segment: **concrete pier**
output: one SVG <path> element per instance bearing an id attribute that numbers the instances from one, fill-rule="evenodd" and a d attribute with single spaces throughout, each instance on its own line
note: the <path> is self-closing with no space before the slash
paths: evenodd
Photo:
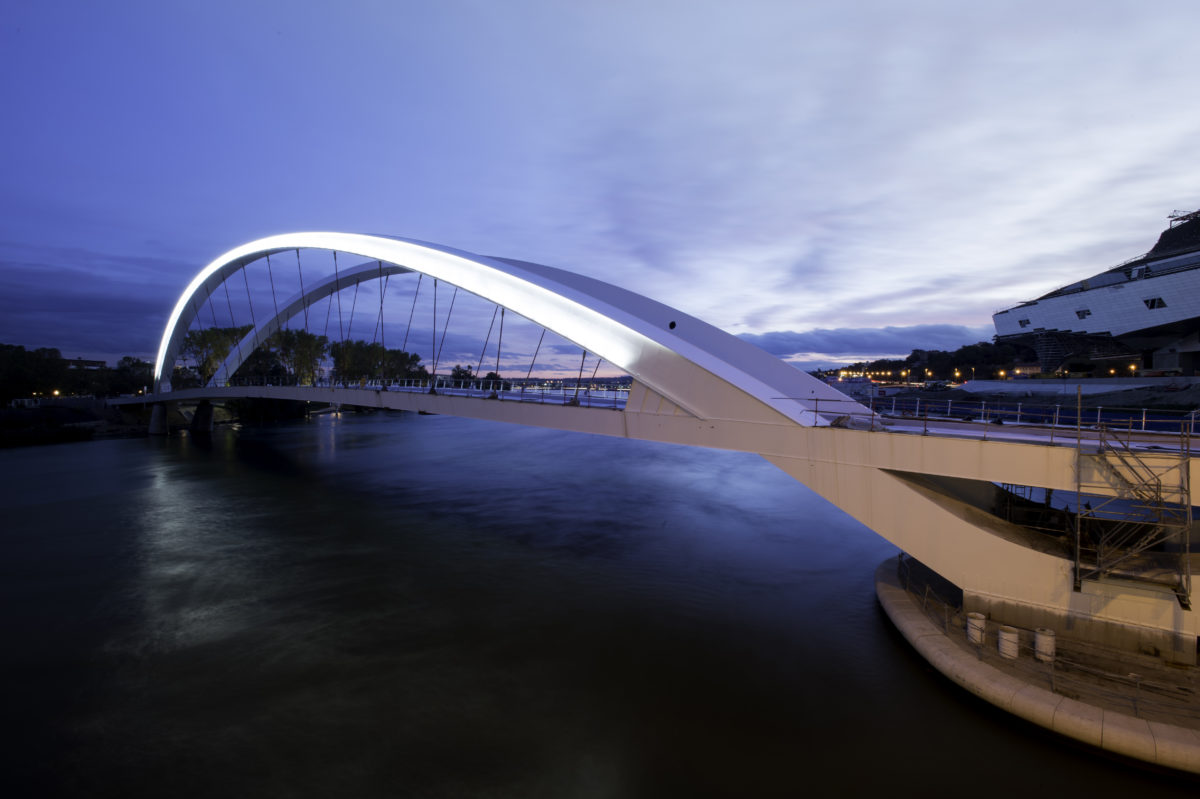
<path id="1" fill-rule="evenodd" d="M 1145 658 L 1135 666 L 1143 673 L 1128 673 L 1101 688 L 1095 675 L 1102 671 L 1075 664 L 1098 686 L 1091 692 L 1071 690 L 1081 696 L 1078 700 L 1056 692 L 1054 663 L 1033 665 L 1034 654 L 1022 651 L 1017 658 L 1026 662 L 1005 666 L 997 649 L 997 625 L 990 626 L 980 647 L 968 642 L 960 615 L 943 608 L 942 621 L 936 622 L 921 598 L 907 590 L 898 574 L 898 559 L 889 559 L 876 570 L 876 590 L 879 602 L 899 631 L 927 661 L 949 679 L 979 697 L 1030 722 L 1104 750 L 1184 772 L 1200 774 L 1200 700 L 1189 689 L 1198 675 Z M 1155 701 L 1139 700 L 1142 679 L 1156 687 Z M 1114 708 L 1127 701 L 1131 713 Z M 1172 684 L 1180 690 L 1171 693 Z"/>

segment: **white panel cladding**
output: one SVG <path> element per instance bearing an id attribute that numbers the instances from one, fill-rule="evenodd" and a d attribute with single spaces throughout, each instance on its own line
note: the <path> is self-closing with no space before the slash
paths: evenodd
<path id="1" fill-rule="evenodd" d="M 1200 317 L 1200 269 L 1196 269 L 1045 299 L 998 313 L 993 317 L 998 335 L 1011 335 L 1041 330 L 1096 334 L 1106 333 L 1117 336 L 1160 325 Z M 1146 302 L 1162 299 L 1160 307 L 1150 307 Z M 1081 319 L 1079 312 L 1087 310 L 1091 312 Z M 1022 319 L 1030 320 L 1028 326 L 1019 325 Z"/>

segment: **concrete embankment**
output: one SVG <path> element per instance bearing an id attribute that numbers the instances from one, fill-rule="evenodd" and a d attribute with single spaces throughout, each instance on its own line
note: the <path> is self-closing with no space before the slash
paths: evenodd
<path id="1" fill-rule="evenodd" d="M 976 648 L 959 638 L 957 629 L 947 625 L 945 629 L 930 618 L 897 576 L 897 558 L 882 563 L 876 573 L 876 589 L 879 602 L 893 623 L 915 649 L 934 667 L 957 684 L 983 699 L 1028 721 L 1098 748 L 1172 769 L 1200 774 L 1200 724 L 1181 725 L 1139 717 L 1068 697 L 1004 671 L 986 662 Z"/>

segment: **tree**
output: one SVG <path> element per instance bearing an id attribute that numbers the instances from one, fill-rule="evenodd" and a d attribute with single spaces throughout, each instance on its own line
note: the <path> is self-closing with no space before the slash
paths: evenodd
<path id="1" fill-rule="evenodd" d="M 59 350 L 52 348 L 40 348 L 30 351 L 19 345 L 0 345 L 0 400 L 6 401 L 19 397 L 28 397 L 36 393 L 47 394 L 64 388 L 67 368 Z"/>
<path id="2" fill-rule="evenodd" d="M 450 380 L 455 381 L 468 382 L 474 380 L 475 376 L 472 369 L 469 365 L 465 367 L 456 364 L 453 368 L 450 375 Z"/>
<path id="3" fill-rule="evenodd" d="M 424 366 L 420 366 L 420 356 L 416 354 L 397 349 L 390 349 L 385 352 L 380 377 L 391 380 L 428 377 L 428 373 Z"/>
<path id="4" fill-rule="evenodd" d="M 193 330 L 187 333 L 180 351 L 181 355 L 193 361 L 199 373 L 202 382 L 207 383 L 245 335 L 252 329 L 251 325 L 223 328 L 217 327 Z"/>
<path id="5" fill-rule="evenodd" d="M 511 390 L 511 384 L 503 379 L 496 371 L 490 371 L 481 378 L 484 383 L 491 381 L 493 384 L 493 388 L 504 391 L 508 391 Z"/>
<path id="6" fill-rule="evenodd" d="M 283 366 L 294 378 L 297 385 L 310 385 L 314 382 L 319 365 L 329 351 L 329 342 L 326 336 L 319 336 L 304 330 L 287 330 L 277 330 L 267 342 L 268 346 L 273 347 Z"/>
<path id="7" fill-rule="evenodd" d="M 108 392 L 118 394 L 133 394 L 150 385 L 153 379 L 153 365 L 139 358 L 132 356 L 124 356 L 119 361 L 108 382 Z"/>
<path id="8" fill-rule="evenodd" d="M 275 383 L 281 382 L 287 373 L 277 352 L 265 345 L 256 349 L 243 363 L 236 373 L 245 377 L 251 377 L 263 381 Z"/>
<path id="9" fill-rule="evenodd" d="M 378 378 L 384 359 L 385 350 L 381 344 L 359 340 L 333 342 L 329 347 L 329 352 L 334 364 L 334 375 L 337 380 L 349 381 Z"/>

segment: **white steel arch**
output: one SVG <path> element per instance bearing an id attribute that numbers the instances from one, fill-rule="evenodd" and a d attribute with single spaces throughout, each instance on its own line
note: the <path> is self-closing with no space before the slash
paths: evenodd
<path id="1" fill-rule="evenodd" d="M 744 341 L 670 307 L 599 280 L 527 262 L 483 256 L 439 245 L 394 237 L 332 232 L 301 232 L 268 237 L 244 244 L 214 259 L 189 284 L 175 306 L 161 338 L 155 370 L 155 393 L 170 390 L 169 376 L 186 332 L 203 304 L 224 281 L 250 263 L 273 253 L 302 249 L 321 249 L 356 255 L 396 267 L 396 271 L 416 271 L 458 287 L 504 307 L 552 331 L 623 370 L 688 414 L 700 418 L 782 417 L 804 425 L 824 425 L 833 417 L 849 414 L 870 416 L 870 411 L 833 388 Z M 366 265 L 319 284 L 287 304 L 299 308 L 333 292 L 378 275 L 375 265 Z M 281 321 L 278 316 L 246 337 L 243 343 L 261 343 Z M 227 361 L 221 374 L 228 376 L 238 364 Z"/>

